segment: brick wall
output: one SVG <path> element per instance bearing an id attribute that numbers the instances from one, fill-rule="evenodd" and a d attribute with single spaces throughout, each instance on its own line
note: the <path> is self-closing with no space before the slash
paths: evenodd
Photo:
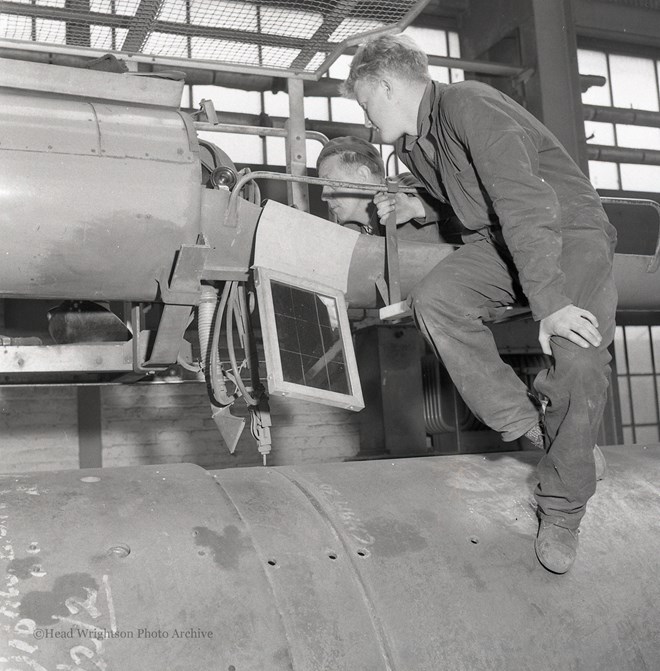
<path id="1" fill-rule="evenodd" d="M 0 387 L 0 472 L 7 473 L 78 468 L 78 458 L 77 392 L 75 387 Z"/>
<path id="2" fill-rule="evenodd" d="M 261 457 L 247 425 L 233 456 L 229 454 L 212 418 L 204 384 L 200 383 L 179 384 L 113 385 L 101 387 L 101 433 L 103 448 L 103 465 L 109 467 L 182 462 L 192 462 L 211 469 L 261 464 Z M 1 473 L 78 468 L 77 387 L 0 387 L 0 438 L 2 445 Z M 359 448 L 359 414 L 295 400 L 274 397 L 271 401 L 273 450 L 267 462 L 272 465 L 319 461 L 340 461 L 355 456 Z M 247 415 L 244 404 L 238 403 L 238 414 Z"/>

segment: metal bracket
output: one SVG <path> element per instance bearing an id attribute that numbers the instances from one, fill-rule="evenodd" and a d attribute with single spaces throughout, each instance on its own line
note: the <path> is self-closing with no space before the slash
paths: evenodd
<path id="1" fill-rule="evenodd" d="M 132 349 L 132 365 L 134 373 L 149 373 L 149 369 L 144 368 L 146 353 L 151 332 L 142 330 L 142 305 L 139 303 L 131 304 L 130 311 L 130 319 L 127 320 L 130 324 L 132 335 L 131 345 Z"/>
<path id="2" fill-rule="evenodd" d="M 211 248 L 206 241 L 204 236 L 200 234 L 198 244 L 192 245 L 182 245 L 177 256 L 171 275 L 163 271 L 158 282 L 162 301 L 167 304 L 178 305 L 195 305 L 199 302 L 200 294 L 200 278 L 209 252 Z"/>
<path id="3" fill-rule="evenodd" d="M 166 304 L 163 309 L 155 339 L 149 358 L 142 364 L 145 366 L 156 367 L 168 366 L 176 362 L 182 345 L 185 332 L 189 323 L 192 306 L 188 305 L 176 305 Z"/>
<path id="4" fill-rule="evenodd" d="M 202 99 L 200 102 L 200 109 L 193 115 L 197 118 L 204 120 L 209 123 L 215 125 L 219 123 L 216 111 L 214 105 L 213 101 L 209 99 Z"/>

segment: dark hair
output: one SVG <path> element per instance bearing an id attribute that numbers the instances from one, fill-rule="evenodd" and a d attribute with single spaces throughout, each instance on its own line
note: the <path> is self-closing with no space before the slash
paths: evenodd
<path id="1" fill-rule="evenodd" d="M 341 87 L 342 95 L 351 98 L 355 97 L 355 86 L 358 81 L 364 79 L 376 80 L 386 73 L 395 74 L 404 79 L 427 82 L 431 79 L 428 69 L 428 58 L 424 52 L 412 39 L 404 35 L 383 35 L 370 40 L 362 44 L 358 49 L 352 60 L 348 77 Z"/>
<path id="2" fill-rule="evenodd" d="M 338 155 L 340 159 L 345 165 L 358 167 L 364 165 L 375 175 L 381 178 L 385 177 L 385 167 L 381 155 L 374 145 L 358 137 L 352 136 L 345 136 L 335 138 L 326 143 L 318 156 L 316 165 L 318 169 L 322 161 L 334 155 Z"/>

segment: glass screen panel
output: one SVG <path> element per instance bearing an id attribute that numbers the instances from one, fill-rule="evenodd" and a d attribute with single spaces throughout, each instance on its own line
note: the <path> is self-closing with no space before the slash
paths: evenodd
<path id="1" fill-rule="evenodd" d="M 343 394 L 351 394 L 351 389 L 345 357 L 344 345 L 341 337 L 337 302 L 335 298 L 318 293 L 294 287 L 275 281 L 271 281 L 272 294 L 278 343 L 284 381 Z"/>

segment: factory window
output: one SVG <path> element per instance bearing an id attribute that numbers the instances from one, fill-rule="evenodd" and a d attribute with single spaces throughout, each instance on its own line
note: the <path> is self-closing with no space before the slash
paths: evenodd
<path id="1" fill-rule="evenodd" d="M 603 76 L 606 81 L 604 86 L 593 86 L 583 93 L 582 100 L 585 105 L 591 105 L 652 112 L 658 113 L 660 109 L 660 59 L 586 49 L 579 49 L 578 54 L 580 74 Z M 644 163 L 598 161 L 593 159 L 589 163 L 590 176 L 595 186 L 600 189 L 636 192 L 660 193 L 660 168 L 654 156 L 641 157 Z M 588 144 L 659 151 L 660 147 L 660 128 L 656 127 L 618 123 L 607 123 L 595 121 L 585 121 L 585 128 Z"/>
<path id="2" fill-rule="evenodd" d="M 660 438 L 660 419 L 658 363 L 660 359 L 660 326 L 625 325 L 616 327 L 614 348 L 616 367 L 616 390 L 618 392 L 623 443 L 657 443 Z M 578 54 L 580 74 L 599 75 L 605 79 L 605 86 L 592 86 L 582 96 L 583 104 L 654 113 L 660 112 L 660 59 L 638 54 L 611 53 L 598 49 L 579 49 Z M 589 161 L 590 178 L 599 190 L 632 192 L 633 196 L 655 198 L 660 194 L 660 165 L 653 164 L 653 154 L 647 154 L 646 163 Z M 657 151 L 660 150 L 660 128 L 651 126 L 585 121 L 585 128 L 588 144 Z"/>
<path id="3" fill-rule="evenodd" d="M 617 366 L 617 385 L 620 403 L 623 443 L 660 443 L 660 376 L 657 372 L 657 365 L 660 358 L 660 326 L 644 326 L 617 327 L 615 342 L 615 351 Z"/>

